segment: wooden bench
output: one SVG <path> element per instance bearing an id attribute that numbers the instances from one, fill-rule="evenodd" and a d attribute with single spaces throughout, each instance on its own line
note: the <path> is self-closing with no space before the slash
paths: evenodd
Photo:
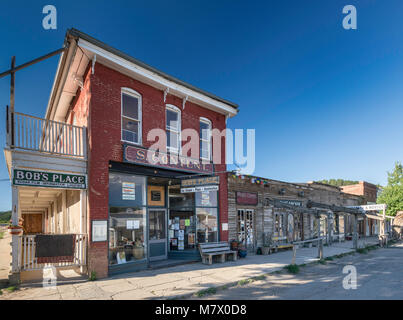
<path id="1" fill-rule="evenodd" d="M 283 236 L 285 237 L 274 237 L 272 238 L 273 242 L 273 247 L 276 253 L 278 250 L 279 249 L 292 248 L 293 246 L 292 244 L 285 242 L 287 241 L 287 237 Z"/>
<path id="2" fill-rule="evenodd" d="M 230 250 L 230 245 L 226 242 L 211 242 L 207 243 L 203 243 L 199 244 L 199 249 L 202 260 L 203 263 L 211 265 L 213 261 L 213 256 L 219 256 L 220 258 L 220 262 L 225 262 L 225 259 L 227 255 L 232 255 L 232 260 L 235 261 L 237 260 L 237 251 L 234 251 Z"/>

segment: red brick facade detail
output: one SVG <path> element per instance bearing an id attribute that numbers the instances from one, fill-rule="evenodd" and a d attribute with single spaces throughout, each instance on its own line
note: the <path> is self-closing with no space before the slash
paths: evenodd
<path id="1" fill-rule="evenodd" d="M 111 69 L 96 62 L 94 75 L 87 70 L 83 89 L 76 99 L 72 109 L 80 125 L 88 121 L 88 218 L 88 232 L 90 239 L 88 254 L 88 272 L 95 271 L 99 278 L 107 276 L 108 268 L 108 242 L 92 243 L 91 227 L 91 220 L 100 219 L 104 220 L 108 219 L 109 203 L 108 194 L 109 160 L 123 162 L 123 145 L 121 141 L 121 88 L 130 88 L 142 95 L 142 131 L 143 147 L 150 147 L 154 142 L 147 142 L 147 134 L 151 129 L 158 128 L 165 130 L 165 104 L 171 104 L 177 106 L 181 111 L 181 130 L 191 128 L 199 132 L 199 118 L 204 117 L 211 121 L 213 129 L 225 130 L 226 126 L 225 116 L 190 102 L 186 102 L 186 107 L 182 111 L 182 99 L 168 94 L 164 104 L 164 92 Z M 226 169 L 225 160 L 225 143 L 222 143 L 222 160 L 220 165 L 215 165 L 215 171 L 220 173 L 219 211 L 220 233 L 221 240 L 228 241 L 228 231 L 221 231 L 221 223 L 228 223 L 227 180 L 225 174 Z"/>
<path id="2" fill-rule="evenodd" d="M 376 202 L 377 196 L 377 186 L 373 184 L 364 181 L 360 181 L 358 184 L 343 186 L 341 186 L 341 190 L 345 193 L 363 196 L 367 202 Z"/>

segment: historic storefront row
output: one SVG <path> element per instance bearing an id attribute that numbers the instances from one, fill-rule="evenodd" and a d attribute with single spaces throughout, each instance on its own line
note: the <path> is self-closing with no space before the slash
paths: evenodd
<path id="1" fill-rule="evenodd" d="M 229 241 L 239 241 L 251 251 L 255 251 L 260 247 L 267 246 L 274 241 L 284 246 L 293 242 L 317 238 L 320 231 L 320 236 L 336 236 L 341 235 L 348 238 L 353 232 L 350 214 L 331 213 L 327 210 L 323 210 L 323 214 L 317 214 L 318 210 L 310 210 L 305 207 L 309 200 L 339 206 L 360 206 L 364 201 L 362 197 L 343 193 L 339 188 L 314 182 L 301 184 L 285 182 L 251 176 L 237 175 L 233 173 L 228 173 L 228 209 Z"/>

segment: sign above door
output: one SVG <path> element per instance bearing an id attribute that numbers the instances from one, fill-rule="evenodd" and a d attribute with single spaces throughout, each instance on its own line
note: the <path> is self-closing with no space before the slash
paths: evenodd
<path id="1" fill-rule="evenodd" d="M 87 175 L 81 175 L 64 173 L 43 171 L 37 171 L 21 169 L 14 169 L 13 172 L 12 184 L 18 186 L 46 187 L 56 188 L 73 189 L 87 189 Z"/>

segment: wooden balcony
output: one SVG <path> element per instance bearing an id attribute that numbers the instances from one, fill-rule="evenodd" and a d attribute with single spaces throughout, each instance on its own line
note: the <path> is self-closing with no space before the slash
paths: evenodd
<path id="1" fill-rule="evenodd" d="M 43 153 L 52 155 L 56 155 L 81 159 L 86 160 L 87 156 L 86 135 L 86 128 L 64 123 L 36 117 L 16 112 L 11 112 L 7 107 L 7 147 L 11 149 L 17 149 Z"/>

